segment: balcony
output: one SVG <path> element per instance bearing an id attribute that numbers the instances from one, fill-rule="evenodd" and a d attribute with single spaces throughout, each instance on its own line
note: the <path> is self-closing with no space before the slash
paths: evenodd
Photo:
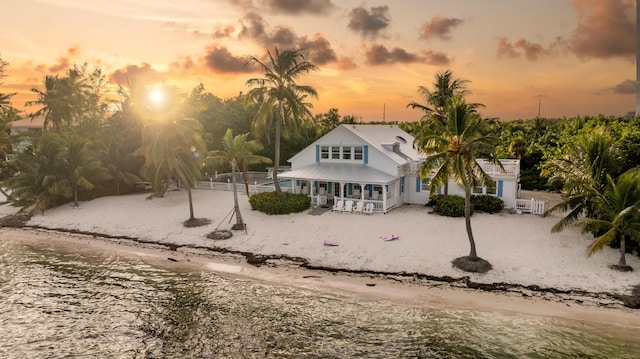
<path id="1" fill-rule="evenodd" d="M 515 159 L 500 159 L 503 168 L 484 159 L 479 159 L 476 161 L 487 174 L 494 178 L 516 179 L 519 178 L 520 165 L 520 161 Z"/>

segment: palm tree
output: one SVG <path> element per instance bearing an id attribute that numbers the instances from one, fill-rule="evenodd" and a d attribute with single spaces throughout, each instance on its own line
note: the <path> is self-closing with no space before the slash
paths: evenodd
<path id="1" fill-rule="evenodd" d="M 615 175 L 619 168 L 616 142 L 606 128 L 600 128 L 589 133 L 576 136 L 568 143 L 565 156 L 550 161 L 546 170 L 552 174 L 550 182 L 560 181 L 563 185 L 562 201 L 549 209 L 542 215 L 546 216 L 557 211 L 565 213 L 564 217 L 552 227 L 551 232 L 558 232 L 575 222 L 583 215 L 590 217 L 595 213 L 595 198 L 604 191 L 607 181 L 607 174 Z"/>
<path id="2" fill-rule="evenodd" d="M 433 91 L 424 86 L 418 86 L 418 92 L 425 100 L 427 104 L 422 104 L 415 102 L 411 102 L 406 106 L 412 108 L 421 110 L 425 113 L 423 117 L 424 120 L 429 120 L 432 115 L 442 123 L 446 123 L 445 119 L 445 108 L 449 100 L 455 96 L 463 96 L 467 93 L 466 84 L 469 80 L 454 79 L 451 70 L 436 73 L 435 80 L 432 85 L 434 89 Z"/>
<path id="3" fill-rule="evenodd" d="M 16 175 L 5 180 L 2 185 L 7 187 L 11 191 L 11 195 L 9 199 L 15 206 L 21 207 L 22 211 L 31 214 L 38 210 L 42 213 L 47 209 L 53 206 L 58 202 L 53 185 L 59 172 L 57 168 L 57 159 L 61 150 L 62 145 L 59 137 L 56 133 L 48 133 L 34 140 L 33 152 L 26 151 L 17 155 L 13 161 L 13 163 L 17 171 Z"/>
<path id="4" fill-rule="evenodd" d="M 75 131 L 71 132 L 65 132 L 61 134 L 61 147 L 57 157 L 57 166 L 58 170 L 53 181 L 52 186 L 55 194 L 64 198 L 72 198 L 74 203 L 74 207 L 78 207 L 78 189 L 91 190 L 95 187 L 95 183 L 103 181 L 111 177 L 98 158 L 90 140 L 86 137 L 81 135 Z"/>
<path id="5" fill-rule="evenodd" d="M 220 164 L 228 162 L 231 166 L 234 200 L 234 211 L 236 218 L 236 223 L 231 229 L 238 230 L 245 229 L 246 225 L 243 220 L 239 207 L 236 182 L 236 173 L 238 166 L 251 164 L 264 163 L 270 163 L 271 159 L 253 153 L 263 150 L 261 145 L 255 141 L 251 141 L 247 140 L 249 134 L 241 134 L 234 137 L 231 129 L 228 129 L 222 139 L 224 150 L 217 150 L 209 152 L 205 159 L 205 163 L 209 163 Z"/>
<path id="6" fill-rule="evenodd" d="M 607 175 L 607 185 L 603 194 L 599 194 L 596 198 L 596 217 L 583 220 L 583 231 L 593 233 L 599 236 L 593 240 L 589 250 L 589 256 L 602 249 L 604 245 L 608 244 L 616 238 L 620 240 L 620 257 L 617 265 L 611 267 L 625 272 L 632 269 L 627 266 L 625 256 L 626 248 L 624 239 L 628 237 L 640 241 L 640 169 L 636 168 L 623 173 L 615 182 L 611 177 Z"/>
<path id="7" fill-rule="evenodd" d="M 204 145 L 201 135 L 201 123 L 194 119 L 174 119 L 170 117 L 153 119 L 144 126 L 142 133 L 142 146 L 138 153 L 145 157 L 145 163 L 142 169 L 143 177 L 151 180 L 155 194 L 163 196 L 167 191 L 171 178 L 175 175 L 184 185 L 188 192 L 190 217 L 186 223 L 191 224 L 195 223 L 196 219 L 194 215 L 191 188 L 200 177 L 199 163 L 204 152 Z"/>
<path id="8" fill-rule="evenodd" d="M 318 98 L 316 90 L 309 86 L 299 85 L 295 82 L 299 77 L 312 71 L 319 70 L 316 66 L 304 60 L 301 50 L 286 49 L 280 52 L 276 47 L 274 55 L 268 51 L 269 62 L 264 62 L 254 56 L 250 56 L 250 62 L 258 66 L 264 73 L 264 78 L 251 78 L 245 83 L 252 88 L 248 94 L 250 100 L 260 103 L 260 107 L 254 121 L 254 128 L 259 129 L 268 129 L 275 123 L 275 146 L 273 179 L 276 193 L 280 195 L 282 191 L 279 185 L 278 176 L 278 168 L 280 160 L 280 137 L 289 130 L 293 130 L 301 120 L 312 118 L 309 108 L 310 104 L 304 101 L 306 97 Z"/>
<path id="9" fill-rule="evenodd" d="M 494 183 L 491 178 L 476 161 L 480 157 L 493 163 L 502 166 L 495 155 L 493 138 L 485 134 L 485 127 L 476 111 L 477 105 L 466 103 L 462 97 L 456 96 L 449 100 L 444 114 L 445 124 L 438 122 L 434 122 L 434 131 L 429 133 L 421 133 L 422 137 L 416 138 L 416 144 L 419 150 L 428 156 L 421 168 L 421 177 L 431 177 L 429 190 L 433 193 L 453 176 L 455 182 L 464 189 L 465 197 L 465 224 L 470 246 L 470 254 L 466 257 L 461 257 L 454 260 L 453 264 L 462 270 L 477 272 L 485 272 L 491 269 L 491 264 L 478 256 L 471 226 L 471 192 L 474 187 Z"/>
<path id="10" fill-rule="evenodd" d="M 418 127 L 418 131 L 425 131 L 429 133 L 434 131 L 434 127 L 436 122 L 444 126 L 447 124 L 446 115 L 446 107 L 448 103 L 453 97 L 458 96 L 464 97 L 467 92 L 466 87 L 468 80 L 454 79 L 451 70 L 436 73 L 433 85 L 433 90 L 429 90 L 426 86 L 418 86 L 418 92 L 424 99 L 426 103 L 422 104 L 413 101 L 406 106 L 414 109 L 418 109 L 425 112 L 421 119 L 424 123 L 421 123 Z M 444 184 L 444 195 L 448 196 L 448 178 Z M 482 106 L 481 104 L 470 104 L 476 108 Z"/>

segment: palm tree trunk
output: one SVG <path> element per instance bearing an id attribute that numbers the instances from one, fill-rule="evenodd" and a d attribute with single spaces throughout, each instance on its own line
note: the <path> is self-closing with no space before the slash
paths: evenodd
<path id="1" fill-rule="evenodd" d="M 276 195 L 281 195 L 282 191 L 279 184 L 278 177 L 278 169 L 280 158 L 280 147 L 281 125 L 281 120 L 278 115 L 283 116 L 282 109 L 282 105 L 280 105 L 278 109 L 278 114 L 276 115 L 275 128 L 275 144 L 274 163 L 273 178 Z"/>
<path id="2" fill-rule="evenodd" d="M 473 236 L 471 225 L 471 203 L 470 199 L 471 195 L 471 188 L 465 188 L 465 223 L 469 241 L 470 243 L 470 252 L 469 257 L 472 259 L 478 259 L 477 255 L 475 243 Z"/>
<path id="3" fill-rule="evenodd" d="M 178 173 L 179 179 L 183 182 L 184 186 L 187 190 L 188 194 L 189 210 L 190 215 L 189 220 L 195 220 L 193 205 L 192 198 L 192 194 L 189 182 L 187 181 L 186 177 L 180 168 L 176 166 L 176 172 Z"/>
<path id="4" fill-rule="evenodd" d="M 237 191 L 236 178 L 235 173 L 236 175 L 236 170 L 237 164 L 235 159 L 231 160 L 232 176 L 233 191 L 234 199 L 234 211 L 236 219 L 236 224 L 231 229 L 238 230 L 245 229 L 245 225 L 240 211 L 239 206 Z"/>
<path id="5" fill-rule="evenodd" d="M 243 175 L 242 175 L 245 187 L 245 192 L 248 198 L 249 197 L 250 197 L 249 185 L 248 168 L 247 163 L 246 165 L 245 161 L 242 161 L 242 165 Z"/>
<path id="6" fill-rule="evenodd" d="M 621 233 L 620 238 L 620 258 L 618 263 L 618 267 L 622 268 L 627 266 L 625 253 L 626 253 L 625 235 Z"/>
<path id="7" fill-rule="evenodd" d="M 74 207 L 79 207 L 78 198 L 78 192 L 77 185 L 74 184 L 73 186 L 74 200 Z"/>

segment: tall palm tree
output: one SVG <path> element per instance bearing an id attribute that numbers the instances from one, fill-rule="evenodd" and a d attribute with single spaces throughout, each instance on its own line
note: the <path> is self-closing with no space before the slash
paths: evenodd
<path id="1" fill-rule="evenodd" d="M 278 179 L 278 168 L 280 160 L 280 140 L 283 133 L 290 129 L 295 128 L 300 121 L 312 118 L 309 109 L 310 104 L 304 101 L 306 97 L 317 98 L 317 92 L 313 87 L 297 84 L 296 81 L 299 77 L 312 71 L 319 70 L 316 66 L 306 61 L 300 49 L 287 49 L 280 52 L 276 47 L 274 55 L 268 50 L 268 62 L 264 62 L 256 57 L 250 55 L 250 62 L 260 68 L 264 73 L 264 78 L 251 78 L 245 83 L 252 88 L 247 95 L 250 100 L 260 103 L 260 107 L 254 121 L 255 128 L 268 129 L 275 123 L 275 145 L 273 178 L 276 194 L 282 194 Z"/>
<path id="2" fill-rule="evenodd" d="M 542 215 L 546 216 L 557 211 L 566 214 L 552 227 L 551 232 L 558 232 L 575 222 L 583 215 L 590 217 L 595 213 L 595 198 L 604 191 L 607 181 L 606 174 L 616 175 L 619 167 L 618 150 L 616 142 L 606 128 L 600 128 L 589 133 L 576 136 L 568 143 L 565 154 L 561 157 L 550 161 L 546 170 L 553 174 L 549 182 L 560 181 L 563 185 L 562 201 L 549 209 Z"/>
<path id="3" fill-rule="evenodd" d="M 406 105 L 414 109 L 418 109 L 425 112 L 421 119 L 423 122 L 418 127 L 418 131 L 432 132 L 441 127 L 435 125 L 438 123 L 443 126 L 447 125 L 446 114 L 446 106 L 451 99 L 456 96 L 464 97 L 467 92 L 466 87 L 468 80 L 454 79 L 452 71 L 448 70 L 443 72 L 436 72 L 433 84 L 433 91 L 424 86 L 418 86 L 418 92 L 424 99 L 426 103 L 422 104 L 413 101 Z M 443 185 L 444 191 L 444 195 L 448 196 L 448 178 Z M 476 108 L 481 107 L 481 104 L 469 104 Z"/>
<path id="4" fill-rule="evenodd" d="M 270 163 L 271 159 L 254 153 L 262 150 L 262 146 L 254 140 L 247 140 L 249 134 L 241 134 L 234 137 L 231 129 L 228 129 L 222 139 L 224 150 L 217 150 L 209 152 L 204 160 L 207 163 L 219 164 L 228 163 L 231 165 L 234 202 L 234 211 L 236 219 L 236 223 L 231 229 L 238 230 L 245 229 L 246 225 L 243 220 L 240 210 L 238 200 L 236 180 L 236 172 L 242 164 Z"/>
<path id="5" fill-rule="evenodd" d="M 615 182 L 611 177 L 607 175 L 607 185 L 603 194 L 599 194 L 596 198 L 596 217 L 585 219 L 583 223 L 583 231 L 593 233 L 599 236 L 593 240 L 589 250 L 589 256 L 602 249 L 604 245 L 608 244 L 616 238 L 620 240 L 620 256 L 617 266 L 613 266 L 614 269 L 625 270 L 630 270 L 626 263 L 625 255 L 626 251 L 625 240 L 628 237 L 640 242 L 640 169 L 636 168 L 623 173 Z"/>
<path id="6" fill-rule="evenodd" d="M 412 102 L 406 106 L 411 108 L 421 110 L 425 113 L 423 119 L 428 120 L 432 115 L 442 123 L 446 123 L 445 118 L 445 108 L 449 100 L 455 96 L 463 96 L 467 93 L 466 84 L 469 80 L 454 79 L 451 71 L 437 72 L 433 84 L 433 91 L 424 86 L 418 86 L 418 92 L 424 99 L 427 103 L 423 104 Z"/>
<path id="7" fill-rule="evenodd" d="M 200 177 L 199 163 L 204 152 L 204 145 L 201 135 L 201 125 L 196 119 L 157 119 L 146 124 L 143 129 L 142 136 L 142 146 L 138 153 L 145 157 L 145 163 L 142 169 L 143 177 L 151 180 L 155 194 L 163 196 L 168 188 L 170 179 L 175 175 L 184 185 L 188 192 L 189 204 L 189 223 L 196 220 L 194 214 L 191 188 Z"/>
<path id="8" fill-rule="evenodd" d="M 434 131 L 416 139 L 416 145 L 427 157 L 421 168 L 421 177 L 431 177 L 429 190 L 433 193 L 448 180 L 450 176 L 464 189 L 465 197 L 465 225 L 470 245 L 470 252 L 468 256 L 458 258 L 453 262 L 455 266 L 467 271 L 485 272 L 492 268 L 490 263 L 477 256 L 476 246 L 471 227 L 471 192 L 474 187 L 494 183 L 491 178 L 475 160 L 482 158 L 502 167 L 496 156 L 494 149 L 494 139 L 486 134 L 486 128 L 476 110 L 476 105 L 466 103 L 462 97 L 456 96 L 449 100 L 444 115 L 446 123 L 434 122 Z"/>

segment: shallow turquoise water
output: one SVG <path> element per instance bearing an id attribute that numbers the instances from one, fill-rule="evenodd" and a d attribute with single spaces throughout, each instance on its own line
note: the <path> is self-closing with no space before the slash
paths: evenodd
<path id="1" fill-rule="evenodd" d="M 33 248 L 4 237 L 0 242 L 0 358 L 340 358 L 640 358 L 640 336 L 629 328 L 471 311 L 437 310 L 362 299 L 223 277 L 212 273 L 177 273 L 116 257 L 90 256 L 43 248 Z"/>

